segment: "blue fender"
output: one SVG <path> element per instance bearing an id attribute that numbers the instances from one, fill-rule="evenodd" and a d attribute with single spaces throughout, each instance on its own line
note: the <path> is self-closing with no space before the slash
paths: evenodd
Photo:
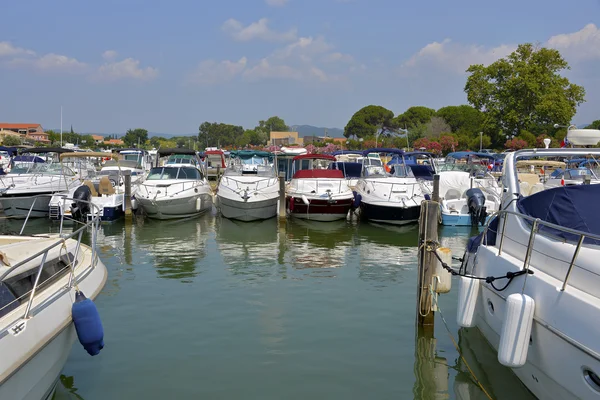
<path id="1" fill-rule="evenodd" d="M 103 336 L 104 337 L 103 328 L 99 313 L 94 303 L 91 299 L 86 298 L 82 292 L 78 291 L 76 294 L 76 299 L 72 307 L 72 318 L 75 326 L 79 341 L 87 352 L 92 356 L 97 355 L 104 346 Z"/>

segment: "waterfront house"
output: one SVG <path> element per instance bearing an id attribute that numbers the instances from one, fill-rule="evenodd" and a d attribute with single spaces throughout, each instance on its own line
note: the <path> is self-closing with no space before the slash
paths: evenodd
<path id="1" fill-rule="evenodd" d="M 303 138 L 300 138 L 298 132 L 289 132 L 271 131 L 269 141 L 270 145 L 277 146 L 281 146 L 298 145 L 303 146 Z"/>

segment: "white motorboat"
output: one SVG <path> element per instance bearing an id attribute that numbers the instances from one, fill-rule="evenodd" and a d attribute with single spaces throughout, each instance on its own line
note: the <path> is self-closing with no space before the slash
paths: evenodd
<path id="1" fill-rule="evenodd" d="M 293 158 L 299 155 L 307 154 L 307 149 L 300 147 L 281 147 L 281 149 L 273 152 L 276 156 L 276 166 L 278 173 L 283 173 L 285 177 L 284 179 L 288 183 L 292 179 L 293 171 Z"/>
<path id="2" fill-rule="evenodd" d="M 83 326 L 80 317 L 81 306 L 96 308 L 91 302 L 101 291 L 107 279 L 107 271 L 96 251 L 96 234 L 99 220 L 95 219 L 70 234 L 54 234 L 29 236 L 23 235 L 14 236 L 0 235 L 0 355 L 0 399 L 25 399 L 28 400 L 51 399 L 63 368 L 71 351 L 72 345 L 78 336 L 89 354 L 96 355 L 103 346 L 101 323 L 99 319 L 91 322 L 96 324 L 95 335 L 99 335 L 90 342 L 90 325 Z M 92 230 L 90 246 L 81 242 L 83 232 Z"/>
<path id="3" fill-rule="evenodd" d="M 40 217 L 47 217 L 49 213 L 49 201 L 54 193 L 67 193 L 72 189 L 80 186 L 87 177 L 95 175 L 95 170 L 88 164 L 62 164 L 53 159 L 46 162 L 33 162 L 22 168 L 13 167 L 10 173 L 0 178 L 0 202 L 6 216 L 13 218 Z M 60 148 L 37 148 L 28 150 L 29 153 L 36 154 L 42 153 L 63 154 L 72 151 Z"/>
<path id="4" fill-rule="evenodd" d="M 293 174 L 291 182 L 286 186 L 286 207 L 288 215 L 297 218 L 328 222 L 346 218 L 354 202 L 354 196 L 341 170 L 327 168 L 329 164 L 336 161 L 332 155 L 305 154 L 293 157 Z"/>
<path id="5" fill-rule="evenodd" d="M 362 151 L 341 150 L 331 153 L 336 158 L 336 162 L 329 165 L 333 169 L 338 169 L 342 171 L 348 182 L 348 186 L 354 189 L 361 176 L 362 170 L 362 162 L 363 160 Z M 370 158 L 370 161 L 377 162 L 375 158 Z M 380 166 L 381 164 L 381 160 L 379 160 Z"/>
<path id="6" fill-rule="evenodd" d="M 175 149 L 158 149 L 158 157 L 171 156 L 162 167 L 155 167 L 151 169 L 145 181 L 139 185 L 134 200 L 138 205 L 150 218 L 161 219 L 170 219 L 192 217 L 202 214 L 212 209 L 212 191 L 204 172 L 200 170 L 202 164 L 195 151 L 181 148 Z"/>
<path id="7" fill-rule="evenodd" d="M 495 178 L 490 175 L 489 178 L 492 182 L 487 182 L 481 178 L 477 179 L 468 172 L 457 170 L 452 170 L 439 172 L 440 182 L 439 188 L 442 225 L 451 226 L 464 226 L 483 225 L 488 221 L 489 217 L 499 209 L 500 201 L 500 191 Z"/>
<path id="8" fill-rule="evenodd" d="M 362 219 L 383 223 L 400 225 L 415 222 L 420 218 L 421 203 L 430 192 L 424 182 L 416 178 L 412 172 L 411 168 L 404 163 L 393 165 L 393 171 L 387 172 L 384 166 L 366 164 L 363 160 L 363 175 L 356 185 L 357 201 L 360 201 L 360 213 Z M 401 150 L 395 149 L 378 148 L 364 151 L 365 156 L 364 160 L 368 160 L 368 153 L 385 153 L 395 155 L 401 159 L 405 153 Z"/>
<path id="9" fill-rule="evenodd" d="M 219 182 L 216 195 L 218 210 L 224 217 L 244 221 L 251 221 L 271 218 L 277 215 L 277 208 L 279 196 L 279 182 L 275 168 L 269 161 L 274 156 L 266 151 L 243 151 L 231 152 L 232 162 Z"/>
<path id="10" fill-rule="evenodd" d="M 213 148 L 211 149 L 207 149 L 204 153 L 204 164 L 207 178 L 213 177 L 218 180 L 218 175 L 222 175 L 225 171 L 227 166 L 225 157 L 225 153 L 221 150 Z"/>
<path id="11" fill-rule="evenodd" d="M 517 162 L 523 158 L 600 156 L 600 149 L 595 148 L 579 149 L 543 149 L 523 150 L 507 154 L 504 164 L 502 178 L 503 188 L 501 209 L 483 233 L 471 239 L 461 269 L 469 275 L 480 277 L 508 277 L 504 279 L 474 280 L 465 275 L 460 278 L 457 320 L 461 327 L 477 327 L 496 350 L 500 363 L 511 368 L 528 389 L 539 399 L 598 399 L 600 395 L 600 344 L 598 340 L 600 309 L 600 268 L 598 263 L 600 238 L 600 217 L 596 209 L 600 191 L 600 186 L 587 184 L 555 187 L 527 195 L 523 195 L 518 177 Z"/>
<path id="12" fill-rule="evenodd" d="M 61 193 L 53 195 L 49 203 L 51 219 L 56 220 L 61 219 L 63 215 L 76 220 L 86 220 L 94 215 L 99 214 L 103 222 L 111 222 L 123 217 L 125 210 L 125 197 L 126 193 L 125 182 L 125 175 L 130 174 L 130 196 L 134 196 L 140 184 L 145 178 L 143 167 L 140 163 L 134 160 L 120 160 L 117 154 L 112 154 L 111 159 L 105 163 L 96 177 L 84 181 L 80 186 L 73 188 L 67 193 Z M 63 163 L 68 160 L 81 159 L 98 160 L 106 157 L 105 153 L 86 152 L 62 153 L 60 158 Z M 65 198 L 79 199 L 71 203 Z"/>
<path id="13" fill-rule="evenodd" d="M 103 170 L 108 171 L 125 167 L 132 171 L 132 177 L 134 172 L 144 175 L 153 167 L 153 155 L 148 151 L 137 148 L 129 148 L 127 149 L 116 149 L 112 152 L 118 154 L 118 161 L 113 157 L 105 162 L 103 166 Z"/>

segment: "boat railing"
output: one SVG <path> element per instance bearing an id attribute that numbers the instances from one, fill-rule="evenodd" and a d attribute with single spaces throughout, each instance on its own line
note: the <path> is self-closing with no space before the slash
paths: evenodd
<path id="1" fill-rule="evenodd" d="M 155 198 L 160 194 L 164 193 L 165 196 L 172 196 L 200 186 L 204 186 L 204 183 L 200 181 L 187 181 L 175 182 L 160 184 L 160 180 L 151 180 L 151 182 L 157 182 L 154 184 L 149 184 L 148 180 L 139 183 L 139 187 L 144 189 L 147 195 L 151 195 L 148 187 L 155 189 L 159 189 L 154 192 Z M 173 188 L 173 191 L 169 192 L 168 188 Z M 163 193 L 161 189 L 165 189 Z"/>
<path id="2" fill-rule="evenodd" d="M 311 186 L 309 182 L 315 182 L 316 184 L 314 187 L 315 194 L 321 194 L 321 195 L 326 194 L 328 189 L 333 195 L 335 193 L 330 189 L 335 188 L 335 184 L 333 180 L 329 180 L 315 179 L 314 180 L 308 179 L 303 179 L 303 186 Z M 337 193 L 341 193 L 344 192 L 344 185 L 350 191 L 346 178 L 342 179 L 338 179 L 337 186 Z M 321 188 L 325 186 L 325 189 Z M 321 193 L 321 189 L 324 191 Z"/>
<path id="3" fill-rule="evenodd" d="M 269 186 L 269 181 L 273 181 L 272 185 L 278 184 L 278 179 L 275 175 L 266 177 L 256 176 L 257 179 L 251 182 L 240 181 L 236 178 L 242 177 L 247 177 L 252 175 L 224 175 L 220 181 L 221 187 L 225 187 L 234 191 L 239 190 L 244 190 L 247 188 L 250 190 L 256 191 L 262 188 Z M 236 187 L 235 189 L 229 186 L 230 183 L 234 183 Z M 268 183 L 264 186 L 260 185 L 265 182 Z"/>
<path id="4" fill-rule="evenodd" d="M 63 249 L 68 262 L 65 268 L 70 268 L 71 272 L 67 286 L 69 289 L 77 285 L 75 273 L 75 265 L 79 257 L 83 235 L 84 232 L 91 228 L 91 242 L 89 247 L 91 248 L 91 264 L 89 268 L 93 270 L 96 266 L 98 261 L 98 256 L 96 248 L 97 234 L 101 222 L 100 214 L 96 213 L 94 217 L 78 229 L 68 234 L 63 233 L 62 228 L 62 217 L 59 236 L 54 242 L 43 249 L 11 266 L 0 275 L 0 284 L 3 284 L 6 277 L 24 265 L 40 257 L 41 261 L 37 269 L 32 289 L 10 303 L 3 306 L 3 308 L 9 307 L 15 302 L 19 302 L 24 298 L 28 297 L 26 308 L 22 318 L 26 319 L 30 318 L 30 313 L 36 292 L 39 286 L 52 279 L 64 270 L 59 271 L 54 275 L 49 277 L 44 281 L 40 283 L 40 278 L 50 251 L 59 247 L 59 258 L 61 258 Z M 29 218 L 29 216 L 37 198 L 51 195 L 39 195 L 37 196 L 31 196 L 34 200 L 29 213 L 23 224 L 19 236 L 22 235 Z M 72 257 L 66 247 L 66 240 L 71 239 L 76 240 L 75 248 Z M 90 202 L 72 198 L 66 198 L 66 200 L 88 203 L 90 207 L 96 206 Z"/>
<path id="5" fill-rule="evenodd" d="M 491 215 L 483 231 L 484 242 L 487 246 L 487 233 L 490 229 L 490 224 L 494 217 L 499 218 L 499 225 L 500 229 L 499 233 L 498 256 L 502 254 L 504 242 L 506 236 L 505 232 L 507 221 L 507 217 L 511 215 L 517 218 L 521 218 L 531 223 L 523 265 L 523 269 L 529 269 L 531 257 L 534 249 L 535 236 L 539 234 L 539 230 L 542 226 L 573 235 L 578 237 L 577 243 L 573 251 L 568 267 L 567 271 L 562 281 L 561 291 L 565 290 L 570 276 L 574 267 L 578 267 L 576 263 L 579 253 L 585 239 L 594 240 L 600 242 L 600 235 L 569 228 L 555 224 L 517 212 L 509 210 L 500 210 Z M 550 234 L 544 236 L 552 238 Z M 559 261 L 567 263 L 564 259 Z"/>
<path id="6" fill-rule="evenodd" d="M 373 191 L 375 191 L 375 183 L 380 184 L 384 184 L 390 186 L 389 191 L 386 197 L 388 202 L 395 202 L 397 201 L 392 199 L 392 195 L 397 192 L 399 192 L 397 188 L 402 188 L 407 189 L 400 192 L 407 194 L 406 195 L 407 199 L 413 199 L 418 194 L 415 193 L 414 186 L 417 185 L 423 189 L 422 182 L 394 183 L 378 181 L 376 182 L 370 181 Z M 408 187 L 413 187 L 413 189 L 410 194 L 408 194 Z"/>

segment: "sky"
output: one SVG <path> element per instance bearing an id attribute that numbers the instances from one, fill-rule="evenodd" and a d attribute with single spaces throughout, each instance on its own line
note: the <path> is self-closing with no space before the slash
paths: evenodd
<path id="1" fill-rule="evenodd" d="M 586 103 L 580 106 L 572 123 L 583 124 L 600 118 L 600 0 L 580 0 L 573 2 L 550 0 L 488 2 L 484 1 L 318 0 L 105 0 L 98 2 L 75 0 L 0 1 L 0 121 L 41 123 L 45 129 L 60 128 L 61 105 L 63 110 L 63 128 L 88 133 L 122 133 L 131 128 L 144 128 L 154 133 L 195 134 L 203 121 L 230 123 L 252 129 L 262 119 L 277 115 L 288 123 L 343 128 L 356 111 L 369 104 L 381 105 L 399 114 L 411 106 L 422 105 L 434 108 L 467 103 L 464 91 L 467 66 L 477 63 L 488 64 L 511 53 L 518 44 L 529 42 L 558 49 L 572 67 L 564 75 L 587 90 Z"/>

